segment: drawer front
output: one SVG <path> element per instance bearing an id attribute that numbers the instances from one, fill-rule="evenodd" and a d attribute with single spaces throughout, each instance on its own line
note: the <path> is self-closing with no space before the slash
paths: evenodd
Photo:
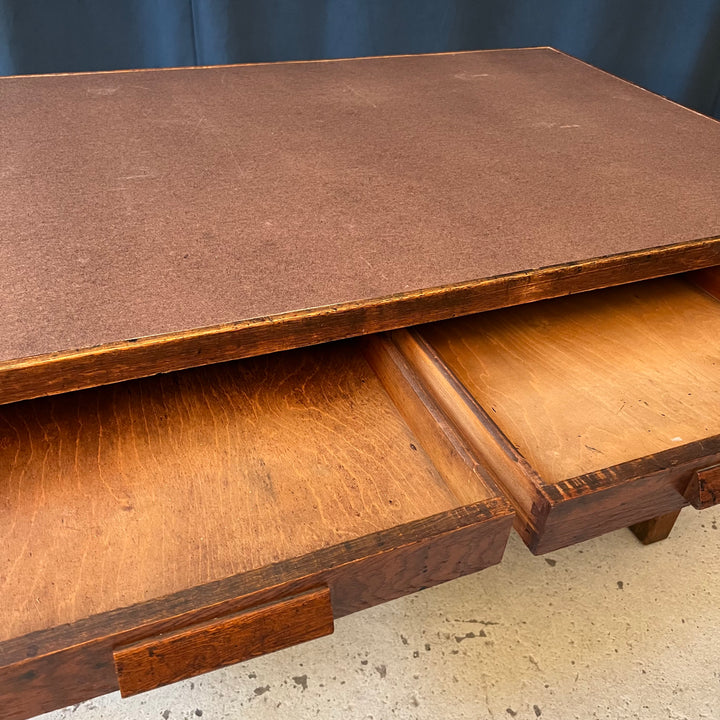
<path id="1" fill-rule="evenodd" d="M 494 470 L 500 485 L 516 506 L 516 527 L 534 552 L 545 552 L 678 510 L 689 503 L 700 509 L 718 501 L 720 449 L 720 303 L 715 286 L 707 279 L 718 277 L 716 269 L 696 276 L 704 284 L 701 290 L 683 277 L 667 278 L 473 316 L 394 333 L 393 338 L 485 464 Z"/>
<path id="2" fill-rule="evenodd" d="M 334 628 L 329 588 L 321 588 L 272 604 L 197 625 L 116 649 L 114 659 L 121 695 L 126 697 L 219 668 L 330 634 Z"/>

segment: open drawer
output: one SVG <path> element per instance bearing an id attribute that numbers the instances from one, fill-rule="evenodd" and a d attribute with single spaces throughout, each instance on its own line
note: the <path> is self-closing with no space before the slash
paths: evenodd
<path id="1" fill-rule="evenodd" d="M 717 290 L 717 269 L 695 276 L 707 292 L 681 276 L 660 279 L 470 316 L 393 333 L 393 340 L 483 461 L 494 470 L 501 488 L 517 508 L 516 527 L 533 552 L 544 553 L 627 525 L 648 542 L 666 535 L 680 509 L 689 503 L 701 508 L 720 501 L 720 303 L 711 293 Z"/>
<path id="2" fill-rule="evenodd" d="M 1 406 L 0 411 L 0 458 L 2 498 L 0 505 L 0 706 L 6 719 L 17 720 L 116 689 L 131 694 L 331 632 L 335 618 L 499 562 L 514 516 L 489 477 L 388 340 L 376 338 L 364 343 L 377 374 L 355 340 Z"/>

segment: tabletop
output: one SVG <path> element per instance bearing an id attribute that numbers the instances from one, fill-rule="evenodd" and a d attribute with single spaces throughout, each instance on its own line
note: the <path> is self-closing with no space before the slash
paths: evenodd
<path id="1" fill-rule="evenodd" d="M 720 124 L 549 48 L 253 65 L 0 78 L 0 403 L 325 341 L 720 263 Z"/>

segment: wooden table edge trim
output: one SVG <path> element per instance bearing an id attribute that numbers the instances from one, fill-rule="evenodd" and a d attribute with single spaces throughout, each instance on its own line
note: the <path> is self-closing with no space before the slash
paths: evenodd
<path id="1" fill-rule="evenodd" d="M 71 391 L 210 364 L 239 359 L 424 323 L 673 274 L 701 269 L 720 264 L 720 235 L 708 238 L 458 283 L 377 298 L 352 301 L 214 326 L 120 341 L 96 346 L 0 362 L 0 404 Z"/>

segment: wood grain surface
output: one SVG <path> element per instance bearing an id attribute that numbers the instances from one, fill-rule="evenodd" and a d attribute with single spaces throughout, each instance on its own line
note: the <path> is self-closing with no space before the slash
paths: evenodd
<path id="1" fill-rule="evenodd" d="M 442 358 L 546 482 L 551 484 L 720 434 L 720 303 L 682 280 L 673 278 L 653 281 L 464 318 L 427 327 L 422 332 Z"/>
<path id="2" fill-rule="evenodd" d="M 276 602 L 217 619 L 116 649 L 113 654 L 121 695 L 126 697 L 232 664 L 256 657 L 330 634 L 334 628 L 329 588 L 324 587 Z"/>
<path id="3" fill-rule="evenodd" d="M 5 406 L 0 409 L 0 539 L 5 550 L 0 557 L 0 641 L 205 584 L 453 509 L 460 504 L 438 473 L 418 440 L 409 429 L 356 346 L 342 344 L 275 355 Z M 493 496 L 477 481 L 475 502 Z"/>
<path id="4" fill-rule="evenodd" d="M 720 263 L 719 124 L 548 48 L 237 67 L 0 78 L 0 266 L 0 403 L 328 340 Z"/>

